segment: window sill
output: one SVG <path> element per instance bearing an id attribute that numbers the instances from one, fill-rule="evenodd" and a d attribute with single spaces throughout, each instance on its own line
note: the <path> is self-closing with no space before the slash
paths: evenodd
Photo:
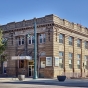
<path id="1" fill-rule="evenodd" d="M 46 44 L 44 43 L 38 43 L 41 45 L 42 44 Z"/>
<path id="2" fill-rule="evenodd" d="M 81 47 L 77 47 L 77 49 L 81 49 Z"/>
<path id="3" fill-rule="evenodd" d="M 73 45 L 68 45 L 68 46 L 73 48 Z"/>
<path id="4" fill-rule="evenodd" d="M 33 44 L 27 44 L 30 45 L 35 45 Z"/>
<path id="5" fill-rule="evenodd" d="M 59 43 L 60 45 L 64 45 L 64 43 Z"/>
<path id="6" fill-rule="evenodd" d="M 23 46 L 25 44 L 20 44 L 22 45 L 17 45 L 19 46 Z"/>

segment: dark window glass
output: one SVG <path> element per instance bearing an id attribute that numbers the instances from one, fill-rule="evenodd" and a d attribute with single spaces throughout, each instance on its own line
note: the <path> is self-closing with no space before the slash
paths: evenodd
<path id="1" fill-rule="evenodd" d="M 21 45 L 21 41 L 19 39 L 19 45 Z"/>
<path id="2" fill-rule="evenodd" d="M 32 43 L 34 43 L 34 39 L 32 39 Z"/>
<path id="3" fill-rule="evenodd" d="M 79 38 L 77 41 L 77 47 L 81 47 L 81 40 Z"/>
<path id="4" fill-rule="evenodd" d="M 29 44 L 31 44 L 31 40 L 29 40 Z"/>
<path id="5" fill-rule="evenodd" d="M 85 41 L 85 49 L 88 49 L 88 41 Z"/>
<path id="6" fill-rule="evenodd" d="M 40 43 L 42 43 L 42 39 L 40 39 Z"/>
<path id="7" fill-rule="evenodd" d="M 73 37 L 69 37 L 69 45 L 73 45 Z"/>
<path id="8" fill-rule="evenodd" d="M 24 39 L 22 39 L 22 44 L 24 44 Z"/>
<path id="9" fill-rule="evenodd" d="M 19 68 L 24 68 L 24 60 L 19 60 Z"/>
<path id="10" fill-rule="evenodd" d="M 64 43 L 64 35 L 63 34 L 59 34 L 59 43 Z"/>

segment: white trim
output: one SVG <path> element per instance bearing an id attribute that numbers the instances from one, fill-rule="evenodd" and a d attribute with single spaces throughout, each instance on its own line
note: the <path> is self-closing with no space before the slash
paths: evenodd
<path id="1" fill-rule="evenodd" d="M 55 57 L 55 66 L 59 66 L 59 57 Z"/>
<path id="2" fill-rule="evenodd" d="M 20 46 L 21 45 L 25 45 L 23 44 L 22 44 L 22 40 L 23 38 L 25 43 L 25 41 L 24 37 L 20 37 L 18 38 L 17 39 L 18 45 Z M 21 44 L 19 44 L 19 40 L 21 43 Z"/>
<path id="3" fill-rule="evenodd" d="M 34 73 L 34 71 L 32 71 L 33 70 L 32 67 L 33 66 L 35 65 L 28 65 L 28 77 L 33 77 L 32 72 Z M 31 66 L 31 71 L 31 76 L 29 76 L 29 66 Z"/>
<path id="4" fill-rule="evenodd" d="M 24 59 L 28 60 L 32 60 L 32 56 L 13 56 L 12 55 L 11 60 L 26 60 Z"/>
<path id="5" fill-rule="evenodd" d="M 29 39 L 28 37 L 28 45 L 31 45 L 32 43 L 32 37 L 31 35 Z M 29 40 L 31 40 L 31 44 L 29 44 Z"/>
<path id="6" fill-rule="evenodd" d="M 46 66 L 52 66 L 52 57 L 46 57 Z"/>

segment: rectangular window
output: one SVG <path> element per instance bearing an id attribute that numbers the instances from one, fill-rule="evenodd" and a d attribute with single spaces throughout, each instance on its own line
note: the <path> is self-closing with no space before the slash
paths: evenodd
<path id="1" fill-rule="evenodd" d="M 24 38 L 22 38 L 22 46 L 24 43 Z"/>
<path id="2" fill-rule="evenodd" d="M 34 42 L 34 36 L 30 36 L 28 39 L 29 44 L 33 44 Z"/>
<path id="3" fill-rule="evenodd" d="M 19 45 L 21 45 L 21 40 L 19 40 Z"/>
<path id="4" fill-rule="evenodd" d="M 72 65 L 73 56 L 73 53 L 70 53 L 69 51 L 69 68 L 73 69 L 72 68 L 73 63 Z"/>
<path id="5" fill-rule="evenodd" d="M 18 41 L 18 45 L 21 45 L 21 38 L 19 36 Z"/>
<path id="6" fill-rule="evenodd" d="M 44 33 L 43 42 L 45 42 L 45 35 Z"/>
<path id="7" fill-rule="evenodd" d="M 29 38 L 29 44 L 31 44 L 31 40 Z"/>
<path id="8" fill-rule="evenodd" d="M 85 69 L 88 69 L 88 55 L 85 55 L 84 60 L 85 58 L 84 63 Z"/>
<path id="9" fill-rule="evenodd" d="M 80 68 L 81 60 L 81 54 L 77 54 L 77 68 L 80 69 L 81 67 Z"/>
<path id="10" fill-rule="evenodd" d="M 85 43 L 85 49 L 88 49 L 88 41 L 83 42 Z"/>
<path id="11" fill-rule="evenodd" d="M 70 36 L 69 39 L 69 45 L 73 45 L 73 37 Z"/>
<path id="12" fill-rule="evenodd" d="M 39 43 L 45 43 L 45 34 L 40 34 L 39 39 Z"/>
<path id="13" fill-rule="evenodd" d="M 19 60 L 19 68 L 24 68 L 24 60 Z"/>
<path id="14" fill-rule="evenodd" d="M 32 36 L 32 44 L 34 44 L 34 36 Z"/>
<path id="15" fill-rule="evenodd" d="M 40 38 L 40 43 L 43 43 L 42 38 Z"/>
<path id="16" fill-rule="evenodd" d="M 24 37 L 19 37 L 18 41 L 18 45 L 23 45 L 24 43 Z"/>
<path id="17" fill-rule="evenodd" d="M 64 56 L 64 52 L 63 51 L 59 51 L 59 67 L 62 68 L 63 68 L 63 64 Z"/>
<path id="18" fill-rule="evenodd" d="M 78 39 L 77 42 L 77 47 L 81 47 L 81 39 Z"/>
<path id="19" fill-rule="evenodd" d="M 64 35 L 63 34 L 59 34 L 59 43 L 64 43 Z"/>

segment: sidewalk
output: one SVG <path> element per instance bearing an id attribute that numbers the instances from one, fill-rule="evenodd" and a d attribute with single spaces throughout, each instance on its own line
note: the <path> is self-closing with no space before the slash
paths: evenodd
<path id="1" fill-rule="evenodd" d="M 58 79 L 51 79 L 47 78 L 49 79 L 45 78 L 39 78 L 35 79 L 31 78 L 24 78 L 26 79 L 22 81 L 53 81 Z M 13 78 L 9 77 L 11 78 L 0 78 L 0 81 L 19 81 L 19 79 L 17 78 Z"/>

